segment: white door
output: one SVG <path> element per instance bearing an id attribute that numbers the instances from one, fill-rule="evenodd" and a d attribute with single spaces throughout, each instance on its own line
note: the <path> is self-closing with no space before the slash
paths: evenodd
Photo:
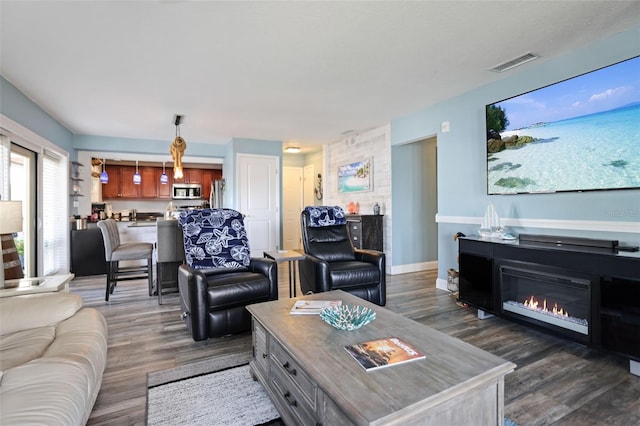
<path id="1" fill-rule="evenodd" d="M 315 174 L 313 165 L 308 165 L 304 167 L 304 172 L 303 199 L 304 197 L 303 205 L 306 206 L 315 205 L 315 196 L 314 189 L 316 185 L 317 176 Z"/>
<path id="2" fill-rule="evenodd" d="M 245 215 L 245 223 L 252 257 L 262 257 L 264 251 L 279 249 L 280 222 L 279 209 L 280 196 L 279 171 L 279 158 L 274 156 L 264 156 L 244 154 L 237 154 L 238 210 Z"/>
<path id="3" fill-rule="evenodd" d="M 295 250 L 301 248 L 301 235 L 300 214 L 303 208 L 303 198 L 302 175 L 303 169 L 299 167 L 283 167 L 283 248 L 287 250 Z"/>

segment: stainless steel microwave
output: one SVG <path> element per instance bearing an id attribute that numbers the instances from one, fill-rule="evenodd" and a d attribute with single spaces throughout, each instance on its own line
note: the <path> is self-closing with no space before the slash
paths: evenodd
<path id="1" fill-rule="evenodd" d="M 172 184 L 172 198 L 177 200 L 192 199 L 202 199 L 202 188 L 200 184 Z"/>

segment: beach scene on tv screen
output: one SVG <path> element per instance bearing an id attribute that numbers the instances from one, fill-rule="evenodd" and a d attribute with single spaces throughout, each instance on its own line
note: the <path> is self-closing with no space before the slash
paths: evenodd
<path id="1" fill-rule="evenodd" d="M 640 188 L 640 56 L 592 72 L 486 106 L 487 180 L 488 194 L 500 194 Z"/>

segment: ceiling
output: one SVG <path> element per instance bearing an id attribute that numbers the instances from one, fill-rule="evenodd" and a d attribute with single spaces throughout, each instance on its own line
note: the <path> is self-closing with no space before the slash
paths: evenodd
<path id="1" fill-rule="evenodd" d="M 284 146 L 299 145 L 304 151 L 387 123 L 391 120 L 507 76 L 640 23 L 640 1 L 353 1 L 228 1 L 157 0 L 153 1 L 0 1 L 0 71 L 3 77 L 75 134 L 166 140 L 174 137 L 173 115 L 185 115 L 180 132 L 187 142 L 222 143 L 233 137 L 284 141 Z M 531 51 L 542 58 L 505 73 L 495 73 L 488 69 Z"/>

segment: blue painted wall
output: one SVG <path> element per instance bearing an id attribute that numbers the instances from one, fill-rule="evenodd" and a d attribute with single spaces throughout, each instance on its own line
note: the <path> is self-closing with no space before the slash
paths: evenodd
<path id="1" fill-rule="evenodd" d="M 74 135 L 73 140 L 73 146 L 76 150 L 130 153 L 153 154 L 170 155 L 169 148 L 173 140 L 172 135 L 168 135 L 167 139 L 162 140 L 142 139 L 137 139 L 113 137 L 85 135 Z M 189 157 L 224 158 L 227 143 L 229 143 L 230 139 L 221 139 L 212 143 L 200 143 L 187 140 L 187 148 L 185 155 Z"/>
<path id="2" fill-rule="evenodd" d="M 488 196 L 486 192 L 486 167 L 484 109 L 485 105 L 636 56 L 640 54 L 640 25 L 630 30 L 597 42 L 558 58 L 541 58 L 522 71 L 507 72 L 504 79 L 392 121 L 391 130 L 391 147 L 426 138 L 431 135 L 437 134 L 438 188 L 438 211 L 441 216 L 482 217 L 489 203 L 493 203 L 502 218 L 511 218 L 629 222 L 637 224 L 640 220 L 640 190 L 545 194 Z M 446 278 L 446 269 L 456 266 L 457 245 L 452 238 L 454 232 L 477 233 L 478 225 L 438 224 L 439 278 Z M 627 243 L 640 244 L 639 233 L 604 233 L 561 230 L 560 235 L 578 235 L 594 238 L 616 238 Z M 412 204 L 410 192 L 394 191 L 394 212 Z M 410 225 L 394 215 L 393 232 L 401 232 Z M 398 257 L 394 247 L 394 264 L 400 265 L 416 262 L 411 256 Z M 393 182 L 404 178 L 405 172 L 394 163 L 392 178 Z M 442 121 L 449 121 L 451 130 L 447 133 L 440 133 Z M 517 232 L 550 233 L 545 230 L 523 230 Z"/>
<path id="3" fill-rule="evenodd" d="M 59 146 L 70 154 L 71 160 L 76 160 L 76 155 L 73 150 L 73 134 L 28 98 L 14 86 L 0 75 L 0 113 L 51 142 Z"/>

